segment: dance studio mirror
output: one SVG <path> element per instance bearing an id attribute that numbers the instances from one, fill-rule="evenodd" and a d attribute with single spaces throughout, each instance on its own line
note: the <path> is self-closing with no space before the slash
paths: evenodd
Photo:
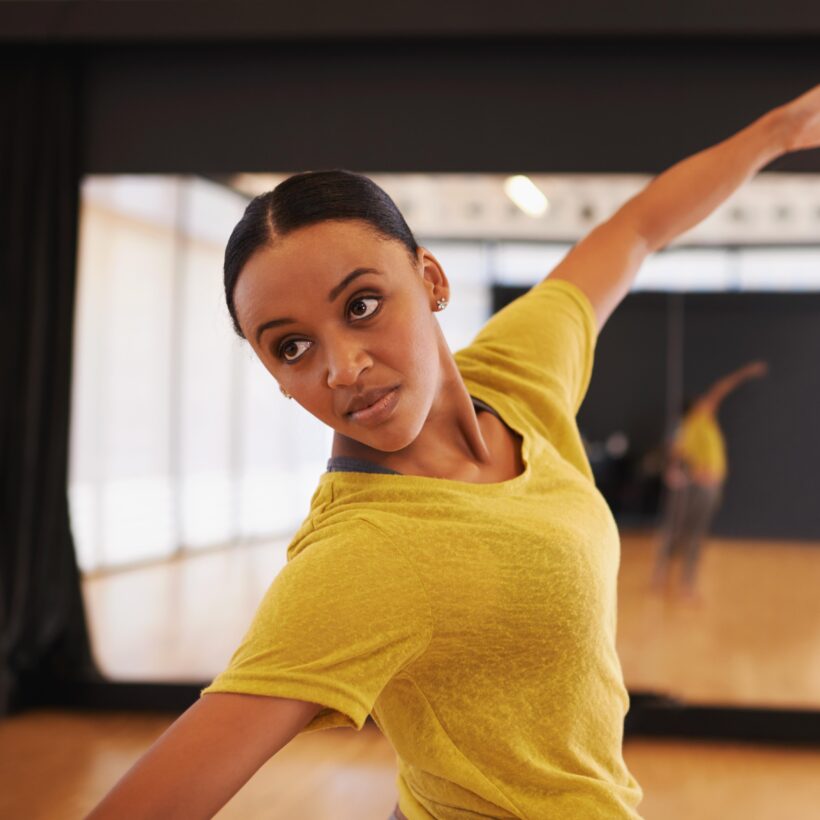
<path id="1" fill-rule="evenodd" d="M 817 422 L 820 382 L 815 353 L 820 347 L 820 176 L 765 174 L 748 184 L 706 222 L 645 264 L 634 289 L 600 334 L 592 380 L 578 419 L 598 486 L 609 502 L 622 536 L 617 645 L 630 691 L 667 693 L 690 703 L 819 708 L 820 699 L 820 511 L 816 499 L 820 444 Z M 69 499 L 97 665 L 111 680 L 207 682 L 225 666 L 270 581 L 284 564 L 285 546 L 303 516 L 329 453 L 330 433 L 281 394 L 246 344 L 233 335 L 223 298 L 221 272 L 224 243 L 251 196 L 274 186 L 285 174 L 224 176 L 90 176 L 83 184 L 75 332 Z M 437 255 L 452 283 L 452 306 L 439 318 L 452 349 L 465 345 L 491 313 L 545 276 L 574 242 L 645 184 L 640 176 L 372 174 L 398 204 L 419 241 Z M 691 499 L 692 474 L 677 463 L 687 446 L 712 465 L 711 490 Z M 680 425 L 685 401 L 718 396 L 707 432 Z"/>

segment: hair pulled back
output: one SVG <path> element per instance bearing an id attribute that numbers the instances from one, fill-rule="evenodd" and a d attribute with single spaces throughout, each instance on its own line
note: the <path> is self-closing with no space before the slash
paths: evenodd
<path id="1" fill-rule="evenodd" d="M 236 334 L 245 339 L 237 318 L 233 295 L 239 275 L 253 254 L 276 239 L 305 226 L 332 220 L 361 220 L 367 222 L 382 238 L 399 240 L 413 257 L 419 248 L 411 231 L 395 203 L 379 186 L 366 176 L 342 170 L 331 170 L 300 173 L 287 178 L 271 191 L 256 197 L 249 203 L 242 217 L 233 230 L 226 246 L 224 261 L 224 284 L 226 301 Z"/>

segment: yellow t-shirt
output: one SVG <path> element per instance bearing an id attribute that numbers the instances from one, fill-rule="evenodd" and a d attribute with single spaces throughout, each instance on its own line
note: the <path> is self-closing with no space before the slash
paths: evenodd
<path id="1" fill-rule="evenodd" d="M 307 730 L 343 725 L 361 727 L 370 713 L 397 751 L 400 807 L 409 820 L 484 818 L 634 818 L 643 793 L 622 759 L 622 734 L 628 699 L 615 646 L 619 537 L 611 512 L 594 485 L 575 419 L 591 374 L 596 329 L 591 305 L 581 291 L 567 282 L 551 280 L 536 287 L 492 317 L 471 345 L 455 355 L 469 393 L 493 407 L 523 439 L 524 473 L 506 482 L 482 484 L 408 475 L 332 472 L 322 474 L 307 518 L 288 548 L 288 563 L 271 586 L 230 666 L 204 692 L 236 692 L 301 699 L 325 705 Z"/>
<path id="2" fill-rule="evenodd" d="M 706 473 L 716 481 L 724 480 L 727 473 L 727 463 L 724 439 L 717 421 L 712 413 L 696 409 L 686 416 L 675 439 L 675 447 L 696 475 Z"/>

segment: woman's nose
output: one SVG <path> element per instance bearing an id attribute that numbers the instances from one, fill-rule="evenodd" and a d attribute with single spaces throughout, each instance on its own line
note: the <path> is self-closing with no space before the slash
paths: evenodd
<path id="1" fill-rule="evenodd" d="M 352 386 L 358 381 L 363 371 L 369 368 L 372 362 L 369 356 L 356 341 L 338 342 L 328 347 L 327 364 L 327 384 L 332 389 L 339 387 Z"/>

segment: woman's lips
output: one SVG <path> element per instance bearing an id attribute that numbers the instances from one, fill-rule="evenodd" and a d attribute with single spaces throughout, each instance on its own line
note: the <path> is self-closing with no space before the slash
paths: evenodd
<path id="1" fill-rule="evenodd" d="M 374 402 L 370 405 L 348 414 L 349 419 L 359 424 L 363 424 L 371 426 L 378 424 L 384 421 L 391 415 L 399 400 L 399 387 L 395 387 Z"/>

